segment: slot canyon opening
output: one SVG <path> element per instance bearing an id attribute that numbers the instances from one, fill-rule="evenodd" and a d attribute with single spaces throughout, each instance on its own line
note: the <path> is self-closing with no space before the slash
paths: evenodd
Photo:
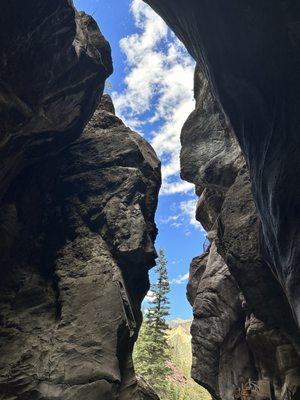
<path id="1" fill-rule="evenodd" d="M 299 260 L 299 131 L 300 10 L 298 1 L 182 0 L 73 0 L 38 0 L 24 2 L 12 0 L 3 3 L 0 16 L 0 260 L 0 400 L 159 400 L 199 400 L 211 397 L 215 400 L 299 400 L 300 377 L 299 292 L 300 277 Z M 166 25 L 146 4 L 150 5 L 171 27 Z M 176 38 L 171 30 L 179 36 L 185 48 Z"/>
<path id="2" fill-rule="evenodd" d="M 169 326 L 168 335 L 168 343 L 171 349 L 168 362 L 170 389 L 175 397 L 182 400 L 205 400 L 211 398 L 207 391 L 195 382 L 190 375 L 192 361 L 190 328 L 193 316 L 192 306 L 188 302 L 186 293 L 191 260 L 202 252 L 207 245 L 206 233 L 195 217 L 198 198 L 195 193 L 195 185 L 180 178 L 180 136 L 183 125 L 195 107 L 194 90 L 194 80 L 195 62 L 183 45 L 165 23 L 147 4 L 140 0 L 112 1 L 74 0 L 75 7 L 93 16 L 111 47 L 114 71 L 106 83 L 104 93 L 111 95 L 117 116 L 121 118 L 126 125 L 141 135 L 152 145 L 162 164 L 162 182 L 155 219 L 158 230 L 155 246 L 157 250 L 162 249 L 167 260 L 167 268 L 170 291 L 168 295 L 169 314 L 166 319 Z M 150 288 L 142 305 L 142 311 L 145 316 L 151 306 L 153 293 Z M 154 267 L 149 273 L 151 284 L 155 284 L 159 276 Z"/>
<path id="3" fill-rule="evenodd" d="M 172 2 L 161 5 L 156 1 L 147 1 L 167 19 L 185 42 L 199 63 L 195 70 L 195 64 L 184 47 L 161 19 L 141 0 L 105 3 L 100 6 L 91 1 L 77 0 L 77 9 L 84 9 L 96 18 L 111 43 L 115 70 L 107 87 L 113 99 L 118 115 L 134 130 L 139 132 L 154 148 L 162 163 L 162 184 L 156 216 L 158 231 L 156 247 L 164 249 L 167 257 L 170 287 L 170 324 L 179 327 L 178 336 L 185 331 L 185 320 L 194 317 L 192 326 L 193 348 L 192 378 L 208 389 L 215 399 L 225 399 L 249 397 L 271 399 L 297 397 L 297 383 L 295 377 L 299 374 L 298 341 L 298 334 L 286 298 L 268 265 L 261 240 L 261 227 L 252 194 L 247 162 L 236 139 L 237 133 L 234 129 L 240 123 L 235 119 L 240 107 L 234 110 L 232 94 L 237 89 L 230 75 L 225 79 L 222 107 L 203 66 L 202 49 L 195 41 L 202 28 L 197 24 L 187 27 L 194 17 L 180 0 L 177 12 L 184 14 L 182 27 L 172 13 Z M 224 58 L 222 66 L 227 67 L 228 57 L 222 47 L 222 40 L 203 19 L 203 25 L 213 38 L 211 42 L 208 33 L 206 40 L 208 52 L 212 49 L 211 59 L 216 73 L 219 65 L 217 50 Z M 220 27 L 224 22 L 226 33 L 227 7 L 218 13 Z M 175 384 L 183 385 L 177 367 L 172 365 Z M 188 399 L 207 397 L 207 393 L 201 391 L 187 394 Z M 192 307 L 187 303 L 185 290 L 191 258 L 190 277 L 187 294 Z M 144 303 L 144 308 L 151 311 L 151 290 Z M 204 230 L 195 219 L 196 204 L 200 198 L 196 216 L 208 233 L 208 240 Z M 240 98 L 248 108 L 247 97 L 253 95 L 250 88 L 250 93 Z M 280 356 L 287 342 L 289 356 Z M 150 274 L 153 283 L 158 278 L 153 269 Z M 281 358 L 294 360 L 281 366 Z M 284 330 L 281 325 L 284 319 L 288 321 Z M 240 33 L 245 28 L 236 23 Z M 229 113 L 230 121 L 223 111 L 223 107 Z M 225 43 L 229 55 L 233 50 Z M 254 44 L 254 58 L 258 57 Z M 276 333 L 269 333 L 272 325 Z M 178 162 L 181 150 L 181 168 Z M 253 22 L 257 18 L 254 8 Z M 249 273 L 243 272 L 250 265 Z M 265 310 L 259 306 L 265 302 Z M 180 172 L 186 182 L 180 179 Z M 272 315 L 275 307 L 277 315 Z M 271 353 L 271 362 L 267 361 Z"/>

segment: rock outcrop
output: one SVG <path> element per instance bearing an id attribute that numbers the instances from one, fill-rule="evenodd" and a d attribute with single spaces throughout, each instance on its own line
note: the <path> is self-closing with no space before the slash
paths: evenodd
<path id="1" fill-rule="evenodd" d="M 105 81 L 112 71 L 110 48 L 92 18 L 76 11 L 69 0 L 33 1 L 27 4 L 12 0 L 3 5 L 1 12 L 0 94 L 1 131 L 0 144 L 1 167 L 0 180 L 1 195 L 0 222 L 0 396 L 1 400 L 50 399 L 128 400 L 157 399 L 146 384 L 138 384 L 131 359 L 132 348 L 141 322 L 140 304 L 149 287 L 148 271 L 155 261 L 154 241 L 156 236 L 154 218 L 160 181 L 160 164 L 152 148 L 138 135 L 125 126 L 115 113 L 110 97 L 104 96 L 98 109 Z"/>
<path id="2" fill-rule="evenodd" d="M 115 114 L 111 100 L 105 96 L 96 112 L 106 79 L 112 71 L 110 48 L 92 18 L 75 10 L 70 0 L 34 1 L 28 3 L 11 0 L 2 5 L 0 20 L 0 154 L 1 160 L 0 183 L 0 400 L 94 400 L 134 400 L 158 398 L 142 380 L 135 377 L 131 354 L 141 321 L 140 304 L 149 286 L 148 269 L 154 264 L 156 227 L 154 217 L 160 180 L 159 162 L 152 148 L 138 135 L 127 128 Z M 168 23 L 198 62 L 195 78 L 196 109 L 187 120 L 182 133 L 182 177 L 194 183 L 199 197 L 197 217 L 208 232 L 209 246 L 206 253 L 192 261 L 188 296 L 194 310 L 194 321 L 192 326 L 194 357 L 192 374 L 195 380 L 210 390 L 214 399 L 231 400 L 234 389 L 249 380 L 259 380 L 271 390 L 264 397 L 300 399 L 300 271 L 299 266 L 300 212 L 299 160 L 300 52 L 300 6 L 295 0 L 251 1 L 229 0 L 146 0 Z"/>
<path id="3" fill-rule="evenodd" d="M 201 64 L 212 86 L 212 90 L 229 119 L 242 150 L 250 173 L 254 201 L 261 221 L 265 251 L 264 257 L 284 291 L 294 317 L 300 329 L 300 271 L 299 267 L 300 213 L 300 187 L 298 183 L 300 168 L 299 156 L 300 150 L 299 132 L 300 82 L 299 76 L 300 64 L 300 6 L 297 0 L 254 1 L 190 0 L 144 0 L 149 4 L 163 17 L 186 46 L 195 59 Z"/>
<path id="4" fill-rule="evenodd" d="M 183 177 L 196 185 L 196 191 L 199 196 L 196 216 L 208 232 L 210 246 L 204 255 L 195 259 L 191 265 L 188 297 L 194 311 L 194 319 L 192 327 L 194 360 L 192 374 L 195 380 L 209 389 L 215 399 L 231 400 L 235 387 L 240 388 L 250 379 L 254 381 L 260 380 L 266 385 L 270 385 L 276 399 L 282 399 L 289 391 L 295 394 L 300 382 L 299 332 L 292 311 L 282 288 L 264 259 L 261 226 L 254 203 L 248 169 L 236 140 L 230 123 L 220 109 L 202 67 L 198 64 L 195 74 L 195 88 L 196 108 L 183 127 L 181 160 Z"/>
<path id="5" fill-rule="evenodd" d="M 246 316 L 242 306 L 243 296 L 236 280 L 218 251 L 218 226 L 224 202 L 228 195 L 228 191 L 234 183 L 238 174 L 244 167 L 244 159 L 230 128 L 230 124 L 219 109 L 211 91 L 210 86 L 198 64 L 195 74 L 195 88 L 196 108 L 183 127 L 181 160 L 182 164 L 182 177 L 196 184 L 196 191 L 199 196 L 199 200 L 197 208 L 197 218 L 203 225 L 207 231 L 210 245 L 202 256 L 194 259 L 191 265 L 188 289 L 188 299 L 193 307 L 194 319 L 191 330 L 194 356 L 193 360 L 192 375 L 195 380 L 207 388 L 215 398 L 232 399 L 234 385 L 240 386 L 249 378 L 257 378 L 257 373 L 249 347 L 246 340 L 245 320 Z M 238 202 L 239 194 L 235 193 Z"/>
<path id="6" fill-rule="evenodd" d="M 186 46 L 198 63 L 195 84 L 196 110 L 189 118 L 183 129 L 182 138 L 182 177 L 195 184 L 199 199 L 197 217 L 207 231 L 211 245 L 209 253 L 192 263 L 188 297 L 194 306 L 193 338 L 195 359 L 193 370 L 193 377 L 208 388 L 215 398 L 230 399 L 229 387 L 242 384 L 247 378 L 267 380 L 273 388 L 275 398 L 299 398 L 300 374 L 300 332 L 299 296 L 300 280 L 299 257 L 300 219 L 298 175 L 300 171 L 300 143 L 297 137 L 299 129 L 300 83 L 299 75 L 300 65 L 300 7 L 297 1 L 242 2 L 238 0 L 222 1 L 188 0 L 145 0 L 162 16 Z M 222 367 L 225 359 L 228 371 Z"/>
<path id="7" fill-rule="evenodd" d="M 141 322 L 140 307 L 143 298 L 148 289 L 148 269 L 153 266 L 156 255 L 153 244 L 156 234 L 154 215 L 160 181 L 159 163 L 153 150 L 141 137 L 124 126 L 121 120 L 112 113 L 112 105 L 106 97 L 87 126 L 82 136 L 57 155 L 28 168 L 14 181 L 3 200 L 6 209 L 11 211 L 10 224 L 16 235 L 2 256 L 0 313 L 1 317 L 1 370 L 0 391 L 4 400 L 13 398 L 62 399 L 139 399 L 131 357 L 132 348 Z"/>
<path id="8" fill-rule="evenodd" d="M 53 154 L 73 141 L 82 133 L 83 128 L 95 109 L 103 91 L 105 80 L 112 72 L 112 64 L 109 45 L 90 16 L 76 11 L 69 0 L 57 0 L 47 1 L 35 0 L 22 4 L 17 0 L 11 0 L 2 4 L 0 20 L 0 41 L 1 45 L 0 60 L 0 147 L 1 167 L 0 176 L 1 198 L 12 180 L 25 166 L 47 158 L 48 154 Z"/>

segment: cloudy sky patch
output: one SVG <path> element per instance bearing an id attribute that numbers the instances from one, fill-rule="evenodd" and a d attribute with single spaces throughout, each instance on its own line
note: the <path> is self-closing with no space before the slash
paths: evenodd
<path id="1" fill-rule="evenodd" d="M 189 273 L 187 273 L 183 275 L 180 275 L 176 278 L 172 279 L 170 282 L 170 284 L 177 284 L 175 285 L 186 284 L 187 282 L 189 277 Z"/>
<path id="2" fill-rule="evenodd" d="M 180 193 L 186 193 L 194 189 L 190 183 L 181 181 L 179 177 L 180 165 L 179 161 L 180 147 L 180 134 L 183 123 L 194 108 L 193 89 L 194 62 L 188 54 L 183 46 L 158 15 L 141 0 L 133 0 L 131 4 L 131 10 L 138 33 L 131 34 L 121 39 L 120 44 L 121 49 L 126 59 L 127 72 L 124 82 L 125 88 L 121 93 L 114 91 L 112 95 L 118 115 L 133 129 L 141 131 L 146 124 L 150 130 L 150 141 L 162 161 L 162 169 L 163 183 L 161 191 L 161 195 Z"/>

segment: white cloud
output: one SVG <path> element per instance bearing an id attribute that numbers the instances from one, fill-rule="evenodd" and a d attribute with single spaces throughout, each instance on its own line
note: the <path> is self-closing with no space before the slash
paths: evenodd
<path id="1" fill-rule="evenodd" d="M 191 199 L 189 200 L 180 202 L 180 209 L 183 215 L 187 217 L 189 219 L 189 223 L 193 226 L 198 229 L 203 229 L 201 225 L 196 219 L 195 215 L 196 213 L 197 199 Z"/>
<path id="2" fill-rule="evenodd" d="M 183 224 L 181 220 L 181 216 L 179 215 L 172 215 L 166 218 L 162 218 L 160 219 L 160 223 L 164 224 L 168 224 L 173 227 L 175 227 L 177 228 L 182 226 Z"/>
<path id="3" fill-rule="evenodd" d="M 188 196 L 188 200 L 182 201 L 178 204 L 174 204 L 170 207 L 172 214 L 166 217 L 160 219 L 160 224 L 167 224 L 174 228 L 183 227 L 185 236 L 190 236 L 192 232 L 190 230 L 191 226 L 195 229 L 199 229 L 205 232 L 203 228 L 200 223 L 196 219 L 195 213 L 196 215 L 197 198 Z"/>
<path id="4" fill-rule="evenodd" d="M 178 220 L 180 216 L 178 215 L 172 215 L 174 216 L 170 216 L 166 218 L 162 218 L 160 221 L 161 223 L 166 224 L 171 223 L 169 222 L 173 223 Z"/>
<path id="5" fill-rule="evenodd" d="M 155 293 L 152 291 L 150 289 L 144 299 L 144 301 L 145 301 L 149 303 L 151 303 L 155 298 Z"/>
<path id="6" fill-rule="evenodd" d="M 180 145 L 180 131 L 187 117 L 194 108 L 193 91 L 194 62 L 188 54 L 183 46 L 158 15 L 147 5 L 141 0 L 132 0 L 131 10 L 138 32 L 124 38 L 120 42 L 120 46 L 126 57 L 128 69 L 128 73 L 125 79 L 125 90 L 121 93 L 112 93 L 115 106 L 118 114 L 132 129 L 139 130 L 146 124 L 155 124 L 150 140 L 157 153 L 162 159 L 162 170 L 163 182 L 161 194 L 185 193 L 194 188 L 192 184 L 181 181 L 179 177 L 180 165 L 179 161 Z"/>
<path id="7" fill-rule="evenodd" d="M 189 277 L 189 273 L 187 273 L 183 275 L 180 275 L 176 278 L 171 280 L 170 283 L 173 284 L 182 284 L 186 282 L 187 282 L 187 281 Z"/>

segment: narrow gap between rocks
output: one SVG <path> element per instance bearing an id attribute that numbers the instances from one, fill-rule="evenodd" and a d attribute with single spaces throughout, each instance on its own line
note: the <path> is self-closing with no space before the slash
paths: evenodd
<path id="1" fill-rule="evenodd" d="M 169 287 L 166 319 L 168 326 L 168 344 L 171 350 L 167 362 L 170 373 L 170 385 L 176 399 L 205 400 L 211 397 L 190 378 L 190 371 L 192 358 L 190 328 L 193 316 L 191 307 L 186 296 L 186 287 L 188 282 L 189 268 L 192 259 L 201 253 L 206 244 L 206 233 L 195 217 L 197 199 L 194 185 L 180 179 L 180 132 L 185 121 L 195 107 L 193 88 L 195 63 L 184 47 L 161 19 L 150 7 L 140 0 L 113 1 L 100 3 L 87 0 L 74 0 L 75 7 L 93 16 L 112 48 L 114 72 L 106 83 L 104 93 L 111 95 L 116 111 L 116 115 L 122 119 L 126 125 L 143 136 L 153 147 L 160 158 L 162 165 L 162 184 L 156 216 L 157 231 L 156 250 L 162 249 L 166 258 Z M 155 307 L 155 285 L 149 291 L 142 305 L 145 320 L 150 309 Z M 134 357 L 137 361 L 137 353 L 142 345 L 145 329 L 143 325 Z M 150 271 L 150 278 L 152 285 L 157 283 L 158 272 L 155 268 Z M 136 370 L 144 366 L 137 363 Z"/>

